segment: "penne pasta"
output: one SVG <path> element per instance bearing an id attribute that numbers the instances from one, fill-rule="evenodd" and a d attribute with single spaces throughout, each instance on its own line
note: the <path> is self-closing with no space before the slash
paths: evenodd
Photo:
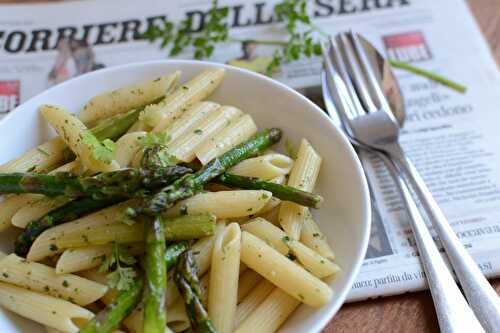
<path id="1" fill-rule="evenodd" d="M 130 166 L 133 159 L 135 155 L 141 146 L 139 140 L 140 138 L 144 137 L 148 132 L 138 131 L 123 135 L 121 138 L 116 141 L 116 147 L 113 153 L 113 158 L 122 168 Z"/>
<path id="2" fill-rule="evenodd" d="M 6 229 L 12 225 L 12 218 L 18 210 L 27 205 L 33 204 L 35 202 L 43 198 L 43 195 L 29 194 L 17 194 L 4 197 L 4 200 L 0 202 L 0 232 Z"/>
<path id="3" fill-rule="evenodd" d="M 26 172 L 30 171 L 37 172 L 46 172 L 51 170 L 61 164 L 64 158 L 63 152 L 66 148 L 66 144 L 59 138 L 54 138 L 32 149 L 19 157 L 0 166 L 0 172 Z"/>
<path id="4" fill-rule="evenodd" d="M 322 278 L 333 275 L 340 271 L 340 268 L 335 264 L 329 260 L 323 257 L 313 250 L 301 243 L 288 237 L 285 232 L 280 229 L 269 222 L 261 218 L 257 218 L 242 226 L 243 230 L 247 231 L 263 240 L 283 255 L 292 256 L 296 256 L 298 260 L 303 266 L 307 270 L 317 277 Z"/>
<path id="5" fill-rule="evenodd" d="M 212 259 L 209 284 L 208 305 L 208 313 L 214 325 L 220 333 L 228 333 L 232 332 L 234 321 L 234 316 L 236 312 L 238 288 L 238 284 L 240 257 L 240 246 L 241 232 L 238 223 L 231 223 L 216 237 L 212 254 Z"/>
<path id="6" fill-rule="evenodd" d="M 215 113 L 215 111 L 221 107 L 220 104 L 212 102 L 206 101 L 195 103 L 184 112 L 181 116 L 171 123 L 168 127 L 163 130 L 163 132 L 167 133 L 171 142 L 172 142 L 187 134 L 188 133 L 192 133 L 196 128 L 197 124 L 202 122 L 211 115 Z"/>
<path id="7" fill-rule="evenodd" d="M 290 171 L 294 161 L 289 157 L 285 155 L 276 153 L 272 153 L 261 156 L 244 160 L 228 171 L 233 174 L 250 177 L 257 177 L 267 181 L 287 175 Z"/>
<path id="8" fill-rule="evenodd" d="M 225 127 L 222 131 L 218 132 L 218 131 L 201 145 L 195 148 L 196 156 L 204 166 L 206 164 L 216 157 L 221 155 L 254 135 L 257 131 L 257 127 L 250 115 L 244 115 Z"/>
<path id="9" fill-rule="evenodd" d="M 238 327 L 263 301 L 275 288 L 273 284 L 268 281 L 263 279 L 252 290 L 238 305 L 234 321 L 234 328 Z"/>
<path id="10" fill-rule="evenodd" d="M 107 286 L 99 284 L 75 275 L 69 274 L 57 275 L 54 268 L 41 264 L 27 261 L 23 258 L 21 258 L 14 254 L 11 254 L 0 260 L 0 281 L 9 283 L 38 292 L 48 294 L 55 297 L 62 298 L 79 305 L 86 305 L 94 302 L 103 296 L 107 291 Z"/>
<path id="11" fill-rule="evenodd" d="M 183 300 L 179 299 L 176 303 L 171 306 L 167 308 L 167 323 L 170 328 L 175 332 L 182 332 L 190 327 L 190 323 Z"/>
<path id="12" fill-rule="evenodd" d="M 300 238 L 301 242 L 321 255 L 326 258 L 333 260 L 335 259 L 335 255 L 328 242 L 325 235 L 322 232 L 314 220 L 309 210 L 307 210 L 305 219 Z"/>
<path id="13" fill-rule="evenodd" d="M 106 274 L 99 271 L 99 269 L 92 269 L 80 272 L 79 275 L 87 279 L 103 285 L 107 285 L 108 281 Z M 113 288 L 108 288 L 107 292 L 99 300 L 107 306 L 111 304 L 117 295 L 118 291 Z"/>
<path id="14" fill-rule="evenodd" d="M 31 261 L 38 261 L 44 258 L 63 252 L 64 249 L 74 247 L 81 247 L 91 245 L 90 240 L 95 241 L 94 246 L 100 241 L 104 244 L 117 240 L 127 243 L 141 241 L 138 236 L 130 232 L 130 228 L 141 236 L 143 231 L 140 223 L 130 226 L 117 221 L 122 217 L 125 209 L 135 202 L 130 200 L 85 216 L 76 220 L 53 227 L 43 232 L 33 243 L 26 258 Z M 127 235 L 129 239 L 122 238 Z"/>
<path id="15" fill-rule="evenodd" d="M 220 219 L 242 217 L 251 215 L 260 211 L 268 202 L 272 196 L 272 193 L 264 190 L 239 190 L 235 191 L 225 191 L 200 193 L 188 199 L 181 201 L 165 213 L 168 218 L 185 214 L 191 215 L 205 213 L 212 213 Z"/>
<path id="16" fill-rule="evenodd" d="M 57 261 L 55 269 L 57 274 L 64 274 L 87 270 L 99 266 L 107 256 L 111 255 L 113 248 L 113 244 L 107 244 L 105 245 L 99 245 L 77 248 L 68 249 L 64 251 Z M 142 253 L 144 249 L 143 244 L 137 243 L 139 244 L 132 244 L 127 248 L 132 255 L 137 255 Z"/>
<path id="17" fill-rule="evenodd" d="M 253 269 L 275 285 L 300 301 L 314 307 L 319 307 L 328 303 L 333 296 L 332 291 L 328 285 L 313 275 L 297 264 L 293 262 L 260 239 L 243 230 L 241 237 L 241 261 L 245 263 L 249 268 Z"/>
<path id="18" fill-rule="evenodd" d="M 283 323 L 298 306 L 300 302 L 278 288 L 275 288 L 255 310 L 235 329 L 234 333 L 253 333 L 257 332 L 262 333 L 275 333 Z"/>
<path id="19" fill-rule="evenodd" d="M 94 123 L 99 120 L 106 118 L 141 107 L 151 103 L 159 98 L 164 96 L 174 89 L 181 75 L 180 70 L 173 73 L 163 75 L 155 79 L 140 82 L 95 96 L 85 105 L 80 113 L 80 118 L 82 122 L 87 124 Z"/>
<path id="20" fill-rule="evenodd" d="M 28 260 L 39 260 L 48 256 L 63 252 L 65 249 L 72 248 L 85 247 L 91 245 L 100 245 L 112 243 L 127 244 L 139 242 L 143 241 L 144 233 L 144 226 L 142 221 L 131 225 L 125 224 L 119 220 L 123 217 L 123 211 L 131 204 L 123 203 L 119 207 L 115 206 L 84 217 L 74 221 L 63 224 L 47 230 L 38 237 L 33 244 L 28 254 Z M 182 220 L 173 220 L 165 224 L 165 230 L 166 240 L 189 240 L 199 238 L 205 236 L 209 233 L 213 232 L 213 226 L 209 228 L 185 228 L 181 231 L 172 232 L 180 224 L 188 223 Z M 212 222 L 216 220 L 212 215 Z"/>
<path id="21" fill-rule="evenodd" d="M 290 176 L 288 181 L 288 185 L 302 190 L 311 192 L 314 187 L 318 176 L 321 163 L 321 158 L 311 145 L 306 139 L 302 139 L 301 143 L 295 163 L 291 171 Z M 307 210 L 307 208 L 291 202 L 283 202 L 280 209 L 279 220 L 282 227 L 290 238 L 296 240 L 300 239 L 301 228 L 302 228 Z"/>
<path id="22" fill-rule="evenodd" d="M 190 322 L 182 299 L 177 299 L 177 301 L 166 309 L 167 315 L 167 323 L 171 328 L 175 332 L 180 332 L 185 330 L 190 327 Z M 143 317 L 144 313 L 142 304 L 140 304 L 123 322 L 125 326 L 130 333 L 144 333 L 143 324 Z M 164 332 L 170 332 L 168 326 Z"/>
<path id="23" fill-rule="evenodd" d="M 196 158 L 195 152 L 198 147 L 208 140 L 211 136 L 220 131 L 234 120 L 242 115 L 242 111 L 234 107 L 228 106 L 223 106 L 207 117 L 195 125 L 193 130 L 169 143 L 169 153 L 181 161 L 186 162 L 190 162 Z"/>
<path id="24" fill-rule="evenodd" d="M 241 266 L 247 266 L 240 262 L 240 274 L 238 284 L 238 297 L 237 295 L 238 304 L 244 299 L 259 282 L 263 280 L 261 276 L 256 272 L 250 269 L 246 269 L 242 274 L 241 271 Z"/>
<path id="25" fill-rule="evenodd" d="M 93 313 L 77 305 L 71 303 L 67 301 L 31 291 L 4 283 L 0 283 L 0 305 L 5 308 L 22 316 L 44 325 L 57 329 L 63 332 L 72 333 L 77 333 L 80 329 L 74 324 L 75 319 L 83 322 L 88 321 L 94 317 Z"/>
<path id="26" fill-rule="evenodd" d="M 78 157 L 83 165 L 90 170 L 95 172 L 116 170 L 119 167 L 116 161 L 109 161 L 96 158 L 94 151 L 95 147 L 92 146 L 91 143 L 86 141 L 87 138 L 92 138 L 100 144 L 81 121 L 71 114 L 59 107 L 53 106 L 45 105 L 40 108 L 40 111 L 43 116 L 54 128 L 61 138 Z"/>
<path id="27" fill-rule="evenodd" d="M 25 228 L 29 223 L 38 219 L 42 217 L 51 211 L 64 205 L 73 199 L 66 197 L 59 197 L 51 198 L 43 196 L 36 196 L 40 199 L 34 201 L 29 204 L 22 207 L 12 216 L 11 221 L 12 225 L 21 228 Z"/>
<path id="28" fill-rule="evenodd" d="M 193 104 L 204 99 L 212 93 L 220 84 L 225 74 L 225 70 L 221 68 L 213 68 L 204 71 L 178 88 L 155 107 L 145 109 L 141 118 L 148 128 L 152 128 L 154 132 L 162 132 L 175 120 L 181 115 L 183 109 L 187 108 Z"/>

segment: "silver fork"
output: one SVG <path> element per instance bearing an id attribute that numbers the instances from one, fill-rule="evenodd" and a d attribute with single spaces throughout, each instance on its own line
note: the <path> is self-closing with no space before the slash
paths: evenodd
<path id="1" fill-rule="evenodd" d="M 453 332 L 464 331 L 475 332 L 482 331 L 481 327 L 454 281 L 451 274 L 439 253 L 404 183 L 405 179 L 397 177 L 396 173 L 407 172 L 422 202 L 427 202 L 430 193 L 411 163 L 405 156 L 398 143 L 399 127 L 394 117 L 388 108 L 388 104 L 366 58 L 364 51 L 357 36 L 346 33 L 340 35 L 334 40 L 330 40 L 330 52 L 324 55 L 329 81 L 336 89 L 330 89 L 344 127 L 353 142 L 362 148 L 377 152 L 382 156 L 386 156 L 384 160 L 399 186 L 411 217 L 411 224 L 435 304 L 442 332 Z M 498 297 L 460 242 L 447 222 L 435 201 L 431 198 L 431 204 L 424 204 L 430 218 L 434 223 L 452 263 L 459 266 L 456 270 L 459 278 L 465 276 L 462 286 L 469 297 L 470 302 L 485 328 L 491 332 L 498 332 L 500 328 L 498 324 Z M 416 187 L 424 185 L 424 189 Z"/>

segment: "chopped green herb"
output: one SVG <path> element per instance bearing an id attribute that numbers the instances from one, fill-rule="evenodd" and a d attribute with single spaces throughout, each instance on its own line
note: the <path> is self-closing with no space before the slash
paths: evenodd
<path id="1" fill-rule="evenodd" d="M 65 288 L 69 287 L 69 284 L 67 280 L 64 280 L 62 284 L 64 288 L 65 286 Z"/>
<path id="2" fill-rule="evenodd" d="M 168 143 L 170 140 L 170 136 L 165 132 L 161 132 L 157 133 L 153 132 L 149 132 L 151 133 L 148 133 L 144 136 L 138 138 L 138 143 L 144 148 L 145 148 L 158 144 L 164 145 Z"/>
<path id="3" fill-rule="evenodd" d="M 136 259 L 128 252 L 127 248 L 116 243 L 114 243 L 113 252 L 111 256 L 105 258 L 99 269 L 99 272 L 107 272 L 115 268 L 107 275 L 108 283 L 111 288 L 115 288 L 119 290 L 124 290 L 130 287 L 137 275 L 133 267 L 126 267 L 136 264 Z"/>
<path id="4" fill-rule="evenodd" d="M 91 132 L 87 130 L 82 137 L 82 142 L 91 148 L 93 157 L 98 160 L 105 162 L 111 162 L 113 157 L 113 153 L 115 148 L 115 144 L 111 140 L 107 139 L 102 142 L 99 141 Z"/>
<path id="5" fill-rule="evenodd" d="M 54 244 L 50 244 L 49 249 L 51 251 L 57 251 L 58 249 L 58 247 Z"/>
<path id="6" fill-rule="evenodd" d="M 204 132 L 203 131 L 202 129 L 197 129 L 193 131 L 195 132 L 193 133 L 200 135 Z"/>

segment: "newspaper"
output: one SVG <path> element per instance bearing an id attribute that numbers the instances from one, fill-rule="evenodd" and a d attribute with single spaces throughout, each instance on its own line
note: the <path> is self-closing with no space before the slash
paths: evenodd
<path id="1" fill-rule="evenodd" d="M 396 70 L 406 101 L 407 118 L 401 142 L 417 166 L 460 238 L 488 277 L 500 275 L 500 160 L 497 104 L 500 82 L 498 69 L 479 30 L 463 0 L 316 0 L 310 2 L 313 21 L 324 32 L 331 35 L 349 29 L 362 33 L 390 58 L 413 63 L 464 83 L 469 88 L 464 96 L 417 76 Z M 139 39 L 140 34 L 151 25 L 161 24 L 165 17 L 174 22 L 190 16 L 199 28 L 210 5 L 210 0 L 143 0 L 139 3 L 134 0 L 90 0 L 62 3 L 2 6 L 0 12 L 0 112 L 6 113 L 23 101 L 51 86 L 75 76 L 97 69 L 131 62 L 167 58 L 167 51 Z M 419 290 L 427 287 L 404 210 L 392 183 L 380 161 L 371 156 L 364 156 L 367 174 L 373 181 L 376 202 L 371 237 L 366 259 L 348 299 L 352 301 Z M 273 6 L 277 1 L 229 1 L 220 2 L 230 7 L 229 23 L 232 38 L 285 39 L 286 35 L 272 14 Z M 216 49 L 211 60 L 261 70 L 275 50 L 272 46 L 230 42 Z M 314 57 L 283 65 L 275 78 L 302 92 L 317 91 L 322 60 Z M 178 58 L 191 58 L 193 53 L 188 50 Z"/>

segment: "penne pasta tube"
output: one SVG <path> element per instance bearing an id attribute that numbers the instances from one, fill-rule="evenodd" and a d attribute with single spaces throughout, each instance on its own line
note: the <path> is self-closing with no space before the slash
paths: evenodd
<path id="1" fill-rule="evenodd" d="M 6 229 L 12 225 L 12 218 L 18 210 L 27 205 L 33 204 L 35 202 L 43 198 L 43 195 L 31 194 L 19 194 L 15 195 L 10 195 L 3 198 L 4 200 L 0 202 L 0 232 Z"/>
<path id="2" fill-rule="evenodd" d="M 288 185 L 305 191 L 311 192 L 315 185 L 318 176 L 321 163 L 321 158 L 311 145 L 306 139 L 302 139 L 299 149 L 296 161 L 291 171 L 290 176 L 288 181 Z M 280 209 L 279 220 L 282 227 L 290 238 L 296 240 L 300 239 L 301 228 L 302 228 L 307 210 L 307 208 L 291 202 L 283 202 Z"/>
<path id="3" fill-rule="evenodd" d="M 113 153 L 113 158 L 122 168 L 126 167 L 130 165 L 135 155 L 141 146 L 139 140 L 141 138 L 145 136 L 148 132 L 140 131 L 129 133 L 124 135 L 116 141 L 116 147 Z"/>
<path id="4" fill-rule="evenodd" d="M 275 285 L 300 301 L 314 307 L 319 307 L 328 303 L 333 295 L 332 291 L 328 285 L 313 275 L 297 264 L 293 262 L 260 239 L 243 230 L 241 237 L 241 261 L 245 263 L 249 268 L 253 269 Z"/>
<path id="5" fill-rule="evenodd" d="M 326 236 L 322 232 L 319 227 L 314 220 L 309 210 L 306 211 L 306 216 L 302 230 L 300 239 L 302 243 L 318 253 L 322 256 L 331 260 L 335 259 L 335 255 L 328 242 Z"/>
<path id="6" fill-rule="evenodd" d="M 221 155 L 237 145 L 252 137 L 257 131 L 257 127 L 251 116 L 247 114 L 242 116 L 221 131 L 214 134 L 211 138 L 195 149 L 196 156 L 204 166 L 206 164 L 216 157 Z"/>
<path id="7" fill-rule="evenodd" d="M 220 104 L 212 102 L 206 101 L 198 102 L 194 104 L 190 107 L 185 110 L 180 117 L 175 120 L 165 129 L 162 131 L 169 135 L 170 141 L 174 141 L 186 134 L 191 133 L 196 129 L 196 125 L 204 121 L 208 117 L 213 114 L 216 110 L 220 108 Z"/>
<path id="8" fill-rule="evenodd" d="M 182 332 L 190 327 L 190 323 L 189 318 L 187 314 L 184 302 L 181 298 L 176 303 L 169 307 L 167 307 L 167 323 L 170 328 L 175 332 Z"/>
<path id="9" fill-rule="evenodd" d="M 72 248 L 85 247 L 91 245 L 100 245 L 112 243 L 129 244 L 143 241 L 144 234 L 143 223 L 139 221 L 132 225 L 127 225 L 120 221 L 123 216 L 123 212 L 128 206 L 124 203 L 122 206 L 112 207 L 107 211 L 100 211 L 96 213 L 88 215 L 75 221 L 63 224 L 47 230 L 38 237 L 33 244 L 28 254 L 28 258 L 32 258 L 31 255 L 42 256 L 59 253 L 68 248 Z M 211 215 L 198 215 L 167 220 L 164 224 L 166 240 L 188 240 L 195 239 L 209 235 L 213 233 L 215 228 L 215 216 Z M 113 219 L 107 218 L 114 213 Z"/>
<path id="10" fill-rule="evenodd" d="M 257 177 L 268 181 L 288 174 L 292 168 L 293 160 L 289 157 L 285 155 L 276 153 L 272 153 L 245 160 L 233 167 L 229 172 L 233 174 L 250 177 Z"/>
<path id="11" fill-rule="evenodd" d="M 91 269 L 84 271 L 80 272 L 79 275 L 87 279 L 98 283 L 103 285 L 107 285 L 108 281 L 106 274 L 99 271 L 99 269 Z M 107 306 L 111 304 L 119 292 L 113 288 L 108 288 L 107 292 L 99 300 Z"/>
<path id="12" fill-rule="evenodd" d="M 71 302 L 83 306 L 94 302 L 103 296 L 107 292 L 108 287 L 83 278 L 76 275 L 68 274 L 58 275 L 53 268 L 39 263 L 29 262 L 15 254 L 11 254 L 0 261 L 0 281 L 9 283 L 38 292 L 48 294 L 52 296 L 65 299 Z"/>
<path id="13" fill-rule="evenodd" d="M 191 131 L 169 143 L 169 153 L 181 161 L 186 162 L 190 162 L 196 158 L 195 152 L 197 148 L 212 137 L 216 133 L 220 131 L 234 120 L 242 115 L 242 111 L 234 107 L 228 106 L 222 106 L 213 113 L 195 125 Z"/>
<path id="14" fill-rule="evenodd" d="M 167 313 L 167 324 L 171 327 L 173 331 L 180 332 L 186 330 L 190 325 L 189 317 L 187 315 L 183 299 L 177 299 L 175 303 L 167 307 L 166 311 Z M 143 324 L 143 317 L 144 313 L 143 308 L 143 304 L 140 304 L 128 317 L 124 319 L 123 323 L 127 329 L 131 333 L 144 333 Z M 165 332 L 169 332 L 166 328 Z"/>
<path id="15" fill-rule="evenodd" d="M 283 255 L 292 256 L 296 256 L 298 260 L 303 266 L 307 270 L 320 279 L 337 273 L 341 270 L 336 264 L 318 254 L 318 253 L 299 242 L 288 237 L 284 231 L 265 220 L 261 218 L 257 218 L 242 226 L 243 230 L 247 231 L 263 240 Z"/>
<path id="16" fill-rule="evenodd" d="M 80 120 L 60 107 L 45 105 L 39 108 L 41 113 L 47 122 L 51 124 L 61 138 L 76 155 L 84 166 L 94 172 L 102 172 L 115 170 L 119 167 L 115 160 L 103 160 L 96 157 L 94 144 L 99 146 L 101 144 Z"/>
<path id="17" fill-rule="evenodd" d="M 241 267 L 240 268 L 240 274 L 238 284 L 238 297 L 237 295 L 238 304 L 244 299 L 259 282 L 263 280 L 261 276 L 256 272 L 250 269 L 246 269 L 242 274 L 241 271 Z M 240 266 L 246 266 L 242 263 L 240 263 Z"/>
<path id="18" fill-rule="evenodd" d="M 43 196 L 40 196 L 39 199 L 29 204 L 22 207 L 12 216 L 11 221 L 12 225 L 21 228 L 25 228 L 29 223 L 42 217 L 51 211 L 64 205 L 73 199 L 66 197 L 59 197 L 51 198 Z"/>
<path id="19" fill-rule="evenodd" d="M 212 259 L 209 284 L 208 305 L 208 313 L 214 325 L 220 333 L 228 333 L 232 332 L 234 323 L 234 316 L 236 312 L 238 287 L 240 257 L 241 233 L 238 223 L 231 223 L 216 237 L 212 254 Z"/>
<path id="20" fill-rule="evenodd" d="M 140 82 L 108 92 L 96 96 L 89 100 L 80 113 L 80 118 L 83 123 L 94 123 L 98 120 L 111 117 L 120 113 L 126 112 L 132 109 L 142 107 L 153 102 L 159 98 L 164 96 L 174 89 L 181 75 L 180 70 L 173 73 L 166 74 L 152 80 L 148 80 Z"/>
<path id="21" fill-rule="evenodd" d="M 63 153 L 66 148 L 66 144 L 59 138 L 54 138 L 30 150 L 19 157 L 0 166 L 0 172 L 6 173 L 9 172 L 27 172 L 31 170 L 35 172 L 46 172 L 51 170 L 61 163 L 63 161 L 64 157 Z"/>
<path id="22" fill-rule="evenodd" d="M 113 249 L 113 244 L 107 244 L 105 245 L 99 245 L 77 248 L 68 249 L 64 251 L 57 261 L 55 269 L 57 274 L 64 274 L 87 270 L 101 265 L 104 259 L 112 253 Z M 128 249 L 132 255 L 141 254 L 144 249 L 141 243 L 128 245 Z"/>
<path id="23" fill-rule="evenodd" d="M 281 206 L 281 204 L 269 211 L 262 213 L 256 215 L 266 220 L 275 225 L 279 226 L 279 213 Z"/>
<path id="24" fill-rule="evenodd" d="M 66 333 L 77 333 L 79 329 L 74 322 L 76 320 L 86 322 L 94 317 L 93 313 L 77 305 L 71 303 L 67 301 L 31 291 L 4 283 L 0 283 L 0 305 L 5 308 L 22 316 L 44 325 L 52 327 Z"/>
<path id="25" fill-rule="evenodd" d="M 248 216 L 257 213 L 266 205 L 272 196 L 272 193 L 264 190 L 238 190 L 234 191 L 225 191 L 200 193 L 188 199 L 181 201 L 165 213 L 168 218 L 185 214 L 192 215 L 204 213 L 212 213 L 220 219 L 233 218 Z"/>
<path id="26" fill-rule="evenodd" d="M 225 73 L 224 68 L 212 68 L 204 71 L 178 88 L 155 107 L 145 109 L 142 119 L 148 127 L 153 128 L 153 132 L 163 132 L 173 121 L 179 117 L 183 109 L 187 108 L 191 105 L 204 99 L 212 93 L 221 83 Z"/>
<path id="27" fill-rule="evenodd" d="M 265 299 L 275 288 L 275 286 L 267 280 L 263 279 L 252 290 L 238 305 L 237 310 L 235 315 L 234 326 L 235 328 L 239 326 Z"/>
<path id="28" fill-rule="evenodd" d="M 255 310 L 235 329 L 234 333 L 253 333 L 257 332 L 262 333 L 273 333 L 277 331 L 279 327 L 283 324 L 290 315 L 298 306 L 300 302 L 278 288 L 275 288 Z"/>
<path id="29" fill-rule="evenodd" d="M 117 221 L 123 216 L 125 209 L 135 202 L 130 200 L 85 216 L 76 220 L 53 227 L 43 232 L 33 243 L 26 258 L 31 261 L 38 261 L 42 259 L 62 252 L 65 248 L 76 247 L 81 247 L 90 245 L 90 238 L 94 241 L 101 241 L 105 244 L 114 240 L 119 240 L 125 243 L 137 241 L 137 235 L 131 235 L 130 229 L 136 230 L 142 236 L 142 226 L 138 222 L 132 227 Z M 120 238 L 124 235 L 132 239 L 126 239 Z"/>

